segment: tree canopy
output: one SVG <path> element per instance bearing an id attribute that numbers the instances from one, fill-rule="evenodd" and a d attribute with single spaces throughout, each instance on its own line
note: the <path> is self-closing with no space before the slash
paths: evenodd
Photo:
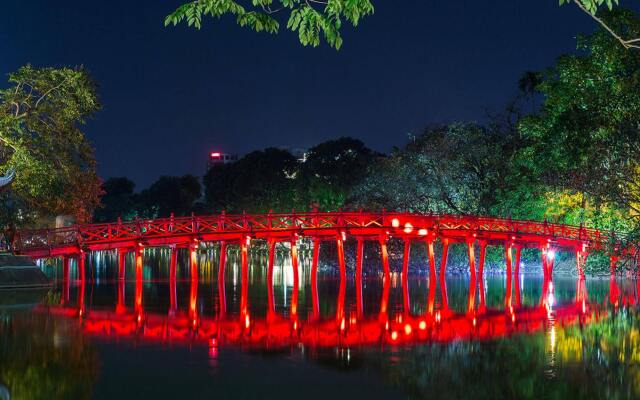
<path id="1" fill-rule="evenodd" d="M 99 201 L 100 191 L 100 181 L 96 173 L 93 149 L 81 129 L 87 118 L 91 117 L 100 107 L 94 82 L 83 68 L 36 68 L 28 65 L 9 75 L 9 87 L 0 91 L 0 169 L 5 170 L 13 168 L 18 172 L 10 190 L 1 194 L 3 207 L 7 215 L 3 215 L 3 223 L 28 221 L 30 217 L 63 214 L 73 214 L 79 222 L 88 220 Z"/>
<path id="2" fill-rule="evenodd" d="M 315 47 L 319 45 L 322 37 L 333 48 L 340 49 L 343 42 L 340 31 L 344 20 L 356 27 L 362 18 L 374 13 L 373 0 L 205 0 L 192 0 L 180 6 L 165 18 L 165 25 L 177 25 L 184 22 L 189 26 L 200 29 L 205 17 L 219 18 L 225 15 L 234 16 L 238 25 L 242 27 L 247 27 L 257 32 L 279 33 L 280 25 L 286 21 L 286 28 L 297 33 L 301 44 Z M 625 48 L 640 48 L 640 37 L 618 29 L 608 24 L 600 15 L 599 11 L 604 8 L 611 10 L 619 4 L 619 0 L 559 0 L 560 5 L 573 3 L 581 10 L 590 16 Z M 285 17 L 279 18 L 284 13 Z"/>

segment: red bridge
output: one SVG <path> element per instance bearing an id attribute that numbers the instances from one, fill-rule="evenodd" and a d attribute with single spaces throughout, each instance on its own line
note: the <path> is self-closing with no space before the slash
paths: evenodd
<path id="1" fill-rule="evenodd" d="M 313 239 L 316 251 L 322 240 L 335 240 L 338 246 L 340 269 L 344 272 L 343 242 L 349 237 L 355 237 L 358 243 L 358 256 L 362 254 L 363 242 L 368 239 L 380 242 L 384 272 L 388 273 L 387 240 L 391 237 L 401 237 L 405 242 L 405 255 L 409 254 L 411 242 L 421 241 L 427 244 L 431 272 L 435 273 L 433 242 L 439 238 L 444 248 L 442 265 L 446 266 L 447 249 L 450 243 L 459 242 L 467 244 L 470 257 L 470 272 L 475 275 L 475 245 L 479 245 L 479 273 L 483 270 L 486 245 L 501 245 L 505 247 L 507 258 L 507 271 L 514 264 L 517 272 L 519 264 L 520 250 L 525 247 L 539 248 L 543 254 L 542 261 L 544 272 L 553 268 L 553 256 L 557 250 L 575 251 L 578 271 L 582 275 L 582 268 L 590 249 L 609 250 L 612 268 L 621 253 L 620 245 L 612 245 L 613 237 L 598 230 L 557 224 L 486 217 L 400 213 L 339 212 L 335 213 L 313 213 L 220 215 L 196 217 L 172 218 L 74 226 L 66 228 L 21 231 L 17 233 L 13 245 L 15 251 L 36 258 L 62 257 L 79 257 L 82 264 L 85 258 L 79 256 L 85 252 L 108 250 L 116 250 L 122 254 L 133 251 L 141 258 L 144 247 L 190 248 L 195 251 L 200 242 L 220 242 L 224 251 L 227 244 L 239 244 L 245 256 L 253 239 L 267 239 L 271 253 L 277 241 L 292 242 L 292 257 L 297 263 L 296 244 L 299 238 L 308 237 Z M 363 258 L 359 257 L 356 270 Z M 409 258 L 405 257 L 405 269 Z"/>

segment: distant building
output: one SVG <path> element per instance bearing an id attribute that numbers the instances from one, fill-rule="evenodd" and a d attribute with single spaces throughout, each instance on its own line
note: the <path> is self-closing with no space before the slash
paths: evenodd
<path id="1" fill-rule="evenodd" d="M 238 160 L 238 154 L 230 154 L 219 152 L 211 152 L 208 159 L 207 168 L 209 169 L 216 165 L 233 163 Z"/>

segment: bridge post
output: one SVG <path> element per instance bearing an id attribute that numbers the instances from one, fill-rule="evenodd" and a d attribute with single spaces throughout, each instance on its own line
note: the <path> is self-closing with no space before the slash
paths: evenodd
<path id="1" fill-rule="evenodd" d="M 144 248 L 140 243 L 135 250 L 135 260 L 136 278 L 135 285 L 136 289 L 135 296 L 135 308 L 137 315 L 141 316 L 143 311 L 142 308 L 143 284 L 143 260 Z"/>
<path id="2" fill-rule="evenodd" d="M 274 264 L 275 258 L 275 248 L 277 243 L 275 239 L 269 238 L 268 241 L 268 257 L 267 272 L 268 306 L 268 310 L 271 314 L 275 312 L 275 305 L 273 283 Z"/>
<path id="3" fill-rule="evenodd" d="M 468 256 L 469 260 L 470 276 L 469 292 L 468 305 L 468 312 L 472 313 L 475 309 L 476 278 L 475 247 L 475 237 L 467 238 Z"/>
<path id="4" fill-rule="evenodd" d="M 511 250 L 512 246 L 512 242 L 508 240 L 505 244 L 506 274 L 507 281 L 505 297 L 505 304 L 509 309 L 512 305 L 512 254 Z"/>
<path id="5" fill-rule="evenodd" d="M 298 258 L 297 242 L 297 238 L 293 237 L 290 242 L 291 248 L 291 261 L 293 273 L 293 283 L 291 305 L 291 316 L 295 317 L 297 314 L 299 283 Z"/>
<path id="6" fill-rule="evenodd" d="M 436 271 L 435 256 L 433 239 L 427 239 L 426 244 L 428 256 L 429 268 L 429 286 L 428 303 L 427 307 L 429 314 L 433 314 L 435 304 L 436 286 Z"/>
<path id="7" fill-rule="evenodd" d="M 514 270 L 515 302 L 517 307 L 521 307 L 522 304 L 521 299 L 520 275 L 521 254 L 522 248 L 520 244 L 514 244 L 515 249 L 514 266 Z"/>
<path id="8" fill-rule="evenodd" d="M 241 293 L 240 310 L 241 316 L 246 323 L 248 315 L 248 274 L 248 247 L 250 243 L 250 237 L 247 237 L 246 240 L 241 240 L 240 244 L 241 262 Z"/>
<path id="9" fill-rule="evenodd" d="M 217 281 L 218 279 L 219 305 L 219 312 L 220 316 L 224 316 L 226 313 L 226 296 L 225 277 L 225 273 L 227 253 L 227 244 L 224 240 L 220 242 L 218 274 Z"/>
<path id="10" fill-rule="evenodd" d="M 346 291 L 346 267 L 344 251 L 344 241 L 346 236 L 344 232 L 341 232 L 337 239 L 337 252 L 340 274 L 340 282 L 338 299 L 336 309 L 336 319 L 341 320 L 344 316 L 344 306 Z"/>
<path id="11" fill-rule="evenodd" d="M 196 273 L 191 277 L 190 282 L 189 312 L 189 316 L 191 323 L 192 329 L 196 328 L 198 324 L 197 301 L 199 278 L 197 271 L 197 262 L 196 264 Z"/>
<path id="12" fill-rule="evenodd" d="M 384 275 L 384 279 L 389 280 L 390 278 L 390 271 L 388 254 L 387 241 L 386 237 L 382 236 L 381 236 L 379 240 L 380 245 L 381 249 L 381 256 Z"/>
<path id="13" fill-rule="evenodd" d="M 443 310 L 448 310 L 448 298 L 446 282 L 446 273 L 448 257 L 449 239 L 447 238 L 441 238 L 442 244 L 443 245 L 441 258 L 440 273 L 440 286 L 442 302 L 442 306 Z"/>
<path id="14" fill-rule="evenodd" d="M 409 260 L 410 256 L 411 240 L 408 238 L 404 238 L 403 266 L 402 267 L 402 280 L 403 302 L 403 309 L 406 314 L 409 314 L 410 310 L 409 285 L 408 275 L 409 271 Z"/>
<path id="15" fill-rule="evenodd" d="M 197 239 L 195 242 L 189 245 L 189 262 L 190 278 L 193 280 L 197 280 L 199 276 L 198 255 L 198 244 Z"/>
<path id="16" fill-rule="evenodd" d="M 322 243 L 318 237 L 314 237 L 313 242 L 313 253 L 312 257 L 311 278 L 311 287 L 312 297 L 313 315 L 314 319 L 319 318 L 319 301 L 317 281 L 317 274 L 319 258 L 320 243 Z"/>
<path id="17" fill-rule="evenodd" d="M 356 262 L 356 299 L 357 317 L 362 319 L 363 313 L 363 292 L 362 294 L 363 286 L 363 268 L 364 246 L 364 241 L 362 237 L 357 237 Z"/>
<path id="18" fill-rule="evenodd" d="M 382 235 L 379 239 L 380 246 L 381 250 L 381 256 L 384 274 L 383 281 L 383 291 L 381 299 L 380 306 L 379 318 L 382 320 L 386 320 L 388 317 L 387 311 L 388 309 L 388 303 L 390 287 L 390 269 L 389 265 L 388 252 L 386 240 L 386 236 Z"/>
<path id="19" fill-rule="evenodd" d="M 169 278 L 170 304 L 170 315 L 172 316 L 176 314 L 177 308 L 177 254 L 178 250 L 176 246 L 172 245 L 170 248 L 170 255 Z"/>

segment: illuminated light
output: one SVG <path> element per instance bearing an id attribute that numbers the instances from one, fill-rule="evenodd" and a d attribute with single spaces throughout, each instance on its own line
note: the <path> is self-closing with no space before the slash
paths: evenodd
<path id="1" fill-rule="evenodd" d="M 345 241 L 346 241 L 346 232 L 342 231 L 341 234 L 342 240 Z"/>
<path id="2" fill-rule="evenodd" d="M 475 317 L 474 317 L 472 321 L 473 326 L 475 327 L 477 325 L 477 321 Z"/>
<path id="3" fill-rule="evenodd" d="M 512 315 L 511 320 L 513 324 L 515 321 L 515 315 Z"/>
<path id="4" fill-rule="evenodd" d="M 477 235 L 476 233 L 473 233 L 473 236 L 474 238 L 478 236 Z"/>
<path id="5" fill-rule="evenodd" d="M 385 324 L 385 330 L 388 330 L 389 328 L 389 324 L 388 320 Z"/>
<path id="6" fill-rule="evenodd" d="M 345 320 L 344 318 L 341 319 L 340 330 L 343 331 L 344 331 L 346 327 Z"/>
<path id="7" fill-rule="evenodd" d="M 437 311 L 435 316 L 436 322 L 438 322 L 439 323 L 441 319 L 441 316 L 439 311 Z"/>
<path id="8" fill-rule="evenodd" d="M 549 291 L 553 291 L 554 285 L 553 287 L 553 282 L 549 282 Z"/>
<path id="9" fill-rule="evenodd" d="M 553 260 L 555 256 L 555 251 L 551 250 L 549 250 L 547 254 L 547 257 L 551 260 Z"/>
<path id="10" fill-rule="evenodd" d="M 515 240 L 517 238 L 514 236 L 512 236 L 512 240 Z"/>
<path id="11" fill-rule="evenodd" d="M 219 158 L 221 157 L 221 153 L 219 152 L 212 152 L 210 155 L 211 158 Z"/>
<path id="12" fill-rule="evenodd" d="M 403 320 L 402 316 L 400 313 L 397 317 L 397 322 L 401 324 Z"/>
<path id="13" fill-rule="evenodd" d="M 197 326 L 197 319 L 195 318 L 192 320 L 192 324 L 194 328 Z"/>
<path id="14" fill-rule="evenodd" d="M 423 228 L 418 230 L 418 235 L 423 236 L 427 235 L 428 234 L 428 230 Z"/>
<path id="15" fill-rule="evenodd" d="M 351 317 L 350 322 L 351 325 L 356 325 L 357 321 L 356 317 Z"/>
<path id="16" fill-rule="evenodd" d="M 218 343 L 216 338 L 211 338 L 210 342 L 210 346 L 213 347 L 217 347 L 217 345 Z"/>
<path id="17" fill-rule="evenodd" d="M 583 299 L 582 304 L 582 312 L 583 314 L 586 313 L 586 303 Z"/>
<path id="18" fill-rule="evenodd" d="M 555 299 L 553 293 L 549 293 L 548 296 L 547 301 L 548 305 L 552 307 L 554 305 L 555 301 Z"/>
<path id="19" fill-rule="evenodd" d="M 404 329 L 405 336 L 406 335 L 410 335 L 412 332 L 412 328 L 410 324 L 405 324 Z"/>
<path id="20" fill-rule="evenodd" d="M 391 222 L 392 223 L 392 227 L 396 228 L 400 226 L 400 222 L 397 218 L 393 218 Z"/>
<path id="21" fill-rule="evenodd" d="M 425 330 L 427 326 L 426 322 L 424 321 L 420 321 L 419 325 L 419 329 L 421 330 Z"/>
<path id="22" fill-rule="evenodd" d="M 246 315 L 245 318 L 245 328 L 247 328 L 247 330 L 250 326 L 250 319 L 249 315 Z"/>
<path id="23" fill-rule="evenodd" d="M 393 331 L 391 334 L 391 339 L 392 341 L 396 341 L 398 338 L 398 333 L 397 331 Z"/>
<path id="24" fill-rule="evenodd" d="M 250 245 L 251 241 L 251 237 L 250 236 L 246 236 L 246 245 Z"/>
<path id="25" fill-rule="evenodd" d="M 294 321 L 293 328 L 295 330 L 297 330 L 297 321 Z"/>
<path id="26" fill-rule="evenodd" d="M 408 234 L 412 232 L 413 230 L 413 225 L 411 223 L 407 222 L 404 226 L 404 233 Z"/>

